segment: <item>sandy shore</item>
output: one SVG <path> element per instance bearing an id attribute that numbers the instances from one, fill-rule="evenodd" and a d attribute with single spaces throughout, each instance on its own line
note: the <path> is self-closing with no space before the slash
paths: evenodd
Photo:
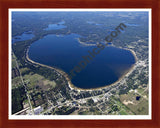
<path id="1" fill-rule="evenodd" d="M 78 91 L 86 91 L 99 90 L 104 89 L 106 88 L 117 84 L 127 76 L 129 76 L 131 74 L 135 67 L 137 60 L 137 58 L 135 52 L 133 50 L 125 48 L 125 50 L 127 50 L 131 51 L 134 56 L 136 61 L 135 64 L 133 64 L 131 68 L 129 69 L 131 70 L 126 71 L 126 73 L 115 82 L 109 85 L 105 85 L 101 87 L 97 88 L 89 89 L 85 89 L 79 88 L 72 84 L 71 80 L 66 72 L 65 72 L 60 69 L 53 67 L 42 64 L 34 61 L 29 58 L 28 53 L 30 47 L 28 47 L 26 54 L 26 59 L 30 62 L 34 64 L 39 65 L 43 67 L 44 67 L 55 70 L 56 71 L 61 74 L 61 75 L 65 77 L 65 78 L 68 82 L 68 84 L 71 90 L 72 89 L 76 89 Z"/>
<path id="2" fill-rule="evenodd" d="M 80 41 L 80 39 L 78 38 L 76 38 L 80 44 L 87 46 L 96 46 L 98 44 L 88 44 L 84 42 Z"/>
<path id="3" fill-rule="evenodd" d="M 138 59 L 134 51 L 130 49 L 126 48 L 123 49 L 130 51 L 134 56 L 135 58 L 136 63 Z"/>

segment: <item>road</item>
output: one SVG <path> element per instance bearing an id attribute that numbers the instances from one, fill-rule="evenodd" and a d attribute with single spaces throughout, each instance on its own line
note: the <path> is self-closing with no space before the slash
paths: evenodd
<path id="1" fill-rule="evenodd" d="M 20 78 L 25 89 L 26 94 L 30 108 L 32 115 L 34 115 L 34 112 L 31 104 L 30 97 L 29 93 L 27 92 L 27 88 L 25 84 L 22 76 L 20 71 L 18 62 L 17 61 L 15 57 L 15 60 L 16 64 L 18 71 L 19 69 L 20 77 Z M 13 55 L 15 56 L 14 52 L 12 50 Z"/>

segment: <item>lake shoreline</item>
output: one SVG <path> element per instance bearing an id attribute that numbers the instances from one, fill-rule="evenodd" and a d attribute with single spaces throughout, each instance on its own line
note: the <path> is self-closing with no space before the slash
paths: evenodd
<path id="1" fill-rule="evenodd" d="M 115 82 L 109 85 L 105 85 L 101 87 L 88 89 L 79 88 L 77 87 L 72 83 L 70 78 L 68 74 L 62 70 L 57 68 L 58 67 L 54 67 L 39 63 L 34 61 L 30 59 L 28 54 L 30 46 L 27 48 L 26 55 L 26 57 L 25 57 L 27 61 L 33 64 L 40 65 L 40 66 L 48 68 L 54 70 L 59 73 L 63 76 L 64 76 L 68 83 L 69 88 L 72 90 L 74 89 L 78 91 L 87 91 L 98 90 L 107 88 L 111 86 L 113 86 L 117 84 L 122 80 L 126 77 L 124 76 L 129 76 L 130 72 L 131 74 L 134 69 L 137 61 L 137 57 L 134 51 L 130 49 L 124 48 L 120 48 L 123 49 L 130 51 L 134 56 L 135 58 L 135 64 L 132 65 L 130 69 L 131 70 L 125 71 L 127 72 L 123 74 L 125 75 L 123 75 Z"/>
<path id="2" fill-rule="evenodd" d="M 97 44 L 88 44 L 84 42 L 80 41 L 80 38 L 76 38 L 79 43 L 86 46 L 97 46 Z"/>

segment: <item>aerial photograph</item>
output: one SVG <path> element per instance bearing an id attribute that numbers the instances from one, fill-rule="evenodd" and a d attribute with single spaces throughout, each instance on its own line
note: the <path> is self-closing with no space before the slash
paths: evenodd
<path id="1" fill-rule="evenodd" d="M 149 49 L 151 48 L 149 32 L 150 16 L 148 11 L 134 11 L 130 10 L 126 11 L 122 10 L 117 11 L 113 10 L 108 11 L 95 9 L 87 10 L 66 9 L 44 10 L 28 10 L 30 9 L 18 10 L 14 9 L 10 11 L 10 54 L 9 52 L 10 60 L 10 114 L 14 116 L 48 116 L 52 117 L 61 115 L 74 116 L 85 116 L 89 115 L 96 116 L 111 116 L 109 115 L 116 116 L 149 115 L 150 91 L 150 66 L 151 61 Z"/>

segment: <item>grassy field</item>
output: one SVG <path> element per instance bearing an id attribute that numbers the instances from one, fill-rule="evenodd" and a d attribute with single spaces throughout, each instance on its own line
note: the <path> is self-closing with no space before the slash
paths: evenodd
<path id="1" fill-rule="evenodd" d="M 126 111 L 124 110 L 122 110 L 118 113 L 121 115 L 128 115 Z"/>
<path id="2" fill-rule="evenodd" d="M 112 102 L 110 103 L 113 103 L 117 105 L 119 109 L 118 113 L 121 115 L 134 115 L 134 113 L 126 106 L 120 101 L 120 99 L 113 96 L 112 95 L 111 100 Z"/>
<path id="3" fill-rule="evenodd" d="M 46 91 L 50 89 L 55 87 L 56 85 L 55 81 L 51 81 L 46 79 L 42 76 L 37 74 L 34 74 L 30 73 L 29 75 L 25 75 L 23 78 L 25 79 L 23 80 L 27 82 L 27 87 L 28 85 L 29 89 L 32 89 L 36 87 L 37 86 L 43 90 Z"/>
<path id="4" fill-rule="evenodd" d="M 43 90 L 46 91 L 55 87 L 56 85 L 55 81 L 52 81 L 48 80 L 42 76 L 38 74 L 36 74 L 32 72 L 27 68 L 21 68 L 20 71 L 22 75 L 24 82 L 27 86 L 29 90 L 30 90 L 37 87 L 37 86 Z M 20 76 L 18 76 L 12 79 L 12 87 L 14 88 L 22 85 L 22 82 Z M 16 63 L 15 59 L 12 59 L 12 69 L 15 65 L 16 68 Z M 28 72 L 27 74 L 25 73 Z M 23 75 L 24 74 L 26 75 Z"/>
<path id="5" fill-rule="evenodd" d="M 139 88 L 137 89 L 138 93 L 142 94 L 145 89 L 141 88 Z"/>
<path id="6" fill-rule="evenodd" d="M 141 93 L 145 90 L 144 89 L 140 89 L 136 92 L 132 91 L 132 92 L 127 93 L 129 94 L 120 95 L 120 101 L 131 110 L 134 114 L 139 115 L 148 115 L 148 100 L 146 96 L 144 94 L 146 93 L 141 94 L 140 95 L 140 91 Z M 136 98 L 137 96 L 141 98 L 138 100 Z"/>

